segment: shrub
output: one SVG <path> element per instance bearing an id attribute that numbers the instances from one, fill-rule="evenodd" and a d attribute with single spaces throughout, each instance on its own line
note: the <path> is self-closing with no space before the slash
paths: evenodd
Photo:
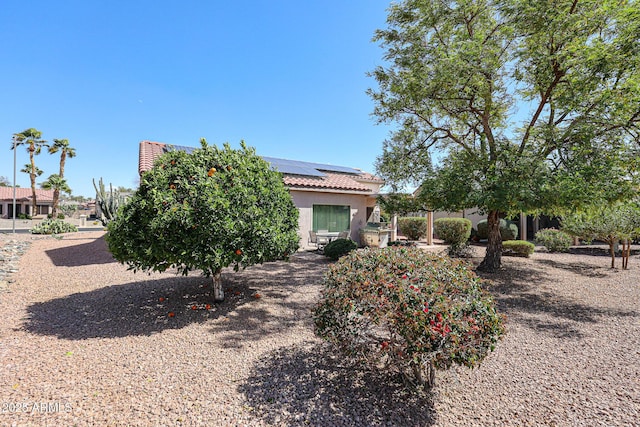
<path id="1" fill-rule="evenodd" d="M 333 344 L 347 359 L 366 363 L 375 368 L 399 369 L 408 379 L 414 380 L 420 385 L 433 386 L 435 378 L 435 369 L 445 369 L 457 364 L 472 367 L 479 363 L 493 348 L 504 332 L 503 317 L 497 314 L 493 298 L 481 288 L 485 282 L 469 269 L 466 262 L 412 248 L 368 248 L 348 254 L 332 265 L 324 277 L 324 288 L 321 299 L 313 312 L 316 334 Z"/>
<path id="2" fill-rule="evenodd" d="M 57 215 L 57 218 L 63 220 L 65 219 L 65 215 L 62 213 L 61 213 Z"/>
<path id="3" fill-rule="evenodd" d="M 438 237 L 443 240 L 449 245 L 448 252 L 450 256 L 459 257 L 463 257 L 467 255 L 467 243 L 470 237 L 472 226 L 471 221 L 465 218 L 439 218 L 434 223 L 434 230 Z"/>
<path id="4" fill-rule="evenodd" d="M 500 233 L 503 241 L 512 240 L 517 239 L 519 230 L 517 225 L 511 221 L 508 221 L 504 219 L 500 219 Z M 478 222 L 477 227 L 477 237 L 480 239 L 488 239 L 488 223 L 486 219 Z"/>
<path id="5" fill-rule="evenodd" d="M 406 247 L 410 246 L 414 246 L 416 245 L 415 242 L 408 241 L 404 240 L 396 240 L 388 242 L 388 246 L 402 246 Z"/>
<path id="6" fill-rule="evenodd" d="M 77 232 L 78 230 L 76 226 L 72 224 L 56 219 L 46 219 L 31 228 L 30 233 L 35 234 L 57 234 L 73 232 Z"/>
<path id="7" fill-rule="evenodd" d="M 509 256 L 516 256 L 529 257 L 534 251 L 535 247 L 533 243 L 521 240 L 511 240 L 509 241 L 502 242 L 503 251 L 502 254 Z"/>
<path id="8" fill-rule="evenodd" d="M 17 214 L 17 216 L 18 219 L 26 220 L 30 220 L 33 218 L 29 215 L 24 213 L 21 213 Z"/>
<path id="9" fill-rule="evenodd" d="M 427 219 L 423 217 L 402 217 L 398 219 L 398 224 L 401 234 L 405 236 L 410 240 L 419 240 L 427 234 Z"/>
<path id="10" fill-rule="evenodd" d="M 349 239 L 337 239 L 327 244 L 324 248 L 324 255 L 334 260 L 338 259 L 344 255 L 357 248 L 356 244 L 353 240 Z"/>
<path id="11" fill-rule="evenodd" d="M 566 252 L 573 243 L 572 237 L 568 234 L 560 230 L 554 229 L 544 229 L 537 232 L 535 236 L 535 241 L 539 244 L 543 245 L 550 252 Z"/>
<path id="12" fill-rule="evenodd" d="M 114 220 L 109 222 L 106 240 L 115 259 L 126 264 L 133 270 L 162 271 L 174 268 L 185 275 L 194 270 L 212 278 L 213 299 L 218 302 L 224 300 L 221 270 L 232 265 L 235 270 L 256 264 L 286 258 L 298 249 L 298 211 L 279 173 L 273 170 L 268 163 L 242 142 L 241 149 L 232 149 L 228 143 L 221 147 L 209 146 L 203 138 L 202 147 L 189 152 L 171 149 L 156 160 L 152 169 L 142 174 L 140 186 L 130 200 L 120 207 Z"/>

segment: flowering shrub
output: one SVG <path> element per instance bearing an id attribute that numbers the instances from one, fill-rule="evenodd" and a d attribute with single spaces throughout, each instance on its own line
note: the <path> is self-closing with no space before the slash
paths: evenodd
<path id="1" fill-rule="evenodd" d="M 78 228 L 74 224 L 67 223 L 62 220 L 58 219 L 46 219 L 31 228 L 30 233 L 35 234 L 57 234 L 73 232 L 77 232 Z"/>
<path id="2" fill-rule="evenodd" d="M 398 223 L 399 229 L 402 235 L 406 236 L 410 240 L 419 240 L 427 234 L 427 219 L 423 217 L 402 217 L 398 219 Z"/>
<path id="3" fill-rule="evenodd" d="M 434 228 L 435 234 L 446 243 L 450 245 L 448 251 L 450 256 L 463 256 L 467 251 L 467 243 L 471 234 L 472 225 L 471 221 L 465 218 L 440 218 L 434 221 Z"/>
<path id="4" fill-rule="evenodd" d="M 537 232 L 535 236 L 535 241 L 539 244 L 544 245 L 549 252 L 567 252 L 573 242 L 570 235 L 560 230 L 554 229 L 544 229 Z"/>
<path id="5" fill-rule="evenodd" d="M 321 300 L 313 312 L 316 334 L 333 344 L 345 357 L 364 362 L 376 367 L 382 366 L 401 370 L 405 377 L 421 385 L 433 386 L 435 378 L 435 369 L 447 369 L 455 363 L 473 368 L 491 351 L 504 332 L 503 319 L 496 311 L 493 299 L 482 287 L 484 282 L 473 273 L 464 262 L 413 248 L 390 247 L 382 249 L 366 249 L 352 252 L 335 263 L 325 275 Z"/>
<path id="6" fill-rule="evenodd" d="M 509 240 L 511 241 L 502 242 L 503 255 L 512 256 L 516 256 L 529 257 L 534 252 L 535 246 L 533 243 L 521 240 Z"/>
<path id="7" fill-rule="evenodd" d="M 357 248 L 356 244 L 353 240 L 349 239 L 336 239 L 325 246 L 324 251 L 324 255 L 334 260 L 338 259 L 342 256 Z"/>

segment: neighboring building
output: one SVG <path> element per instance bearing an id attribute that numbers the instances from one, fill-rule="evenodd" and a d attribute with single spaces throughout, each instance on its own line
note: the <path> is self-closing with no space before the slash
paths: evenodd
<path id="1" fill-rule="evenodd" d="M 21 214 L 25 214 L 33 217 L 40 216 L 45 216 L 52 212 L 53 200 L 53 190 L 36 189 L 37 211 L 32 214 L 32 189 L 28 188 L 16 187 L 16 218 Z M 0 187 L 0 218 L 5 218 L 9 219 L 13 218 L 13 187 Z"/>
<path id="2" fill-rule="evenodd" d="M 299 223 L 300 247 L 305 249 L 314 247 L 308 243 L 309 231 L 327 230 L 331 232 L 339 232 L 349 230 L 351 238 L 357 242 L 359 241 L 359 231 L 377 211 L 376 199 L 384 182 L 378 177 L 354 168 L 274 158 L 270 157 L 262 157 L 276 170 L 282 173 L 284 184 L 289 190 L 293 200 L 299 211 Z M 139 174 L 152 168 L 154 160 L 171 149 L 193 151 L 193 147 L 185 147 L 143 140 L 140 144 L 139 161 Z"/>

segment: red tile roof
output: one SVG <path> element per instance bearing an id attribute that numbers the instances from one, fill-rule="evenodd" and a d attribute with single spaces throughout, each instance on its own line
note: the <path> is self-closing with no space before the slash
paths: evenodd
<path id="1" fill-rule="evenodd" d="M 53 190 L 36 189 L 36 196 L 38 202 L 53 202 Z M 32 192 L 31 188 L 18 187 L 20 188 L 16 188 L 16 199 L 24 201 L 32 199 Z M 7 200 L 13 200 L 13 187 L 0 187 L 0 200 L 6 201 Z"/>
<path id="2" fill-rule="evenodd" d="M 310 176 L 290 175 L 284 174 L 284 183 L 289 187 L 297 188 L 320 189 L 349 190 L 353 191 L 372 192 L 370 188 L 356 181 L 357 176 L 345 174 L 334 173 L 323 171 L 324 176 L 320 177 Z"/>
<path id="3" fill-rule="evenodd" d="M 320 169 L 316 168 L 324 176 L 312 176 L 289 174 L 284 173 L 284 181 L 285 185 L 291 188 L 302 189 L 320 189 L 346 191 L 352 191 L 372 194 L 373 192 L 370 186 L 365 185 L 364 183 L 384 184 L 381 179 L 369 173 L 363 172 L 356 174 L 331 172 Z M 162 155 L 167 144 L 157 142 L 145 141 L 140 142 L 139 163 L 139 172 L 140 174 L 152 168 L 155 159 Z M 309 163 L 309 165 L 317 166 L 319 165 Z"/>

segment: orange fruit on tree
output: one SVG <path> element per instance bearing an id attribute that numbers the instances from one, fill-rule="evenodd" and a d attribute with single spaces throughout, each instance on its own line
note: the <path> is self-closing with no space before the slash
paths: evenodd
<path id="1" fill-rule="evenodd" d="M 211 305 L 210 304 L 206 304 L 205 307 L 206 310 L 210 310 L 211 309 Z"/>
<path id="2" fill-rule="evenodd" d="M 168 317 L 172 317 L 171 318 L 175 317 L 175 313 L 173 312 L 169 312 L 168 315 Z"/>
<path id="3" fill-rule="evenodd" d="M 191 306 L 192 311 L 193 310 L 197 310 L 197 306 L 195 304 Z"/>
<path id="4" fill-rule="evenodd" d="M 208 172 L 208 176 L 211 177 L 216 173 L 216 170 L 213 166 Z"/>
<path id="5" fill-rule="evenodd" d="M 235 252 L 236 255 L 238 256 L 242 255 L 242 251 L 240 249 L 236 249 Z"/>
<path id="6" fill-rule="evenodd" d="M 162 302 L 166 299 L 164 297 L 160 297 L 159 300 L 159 302 Z"/>

